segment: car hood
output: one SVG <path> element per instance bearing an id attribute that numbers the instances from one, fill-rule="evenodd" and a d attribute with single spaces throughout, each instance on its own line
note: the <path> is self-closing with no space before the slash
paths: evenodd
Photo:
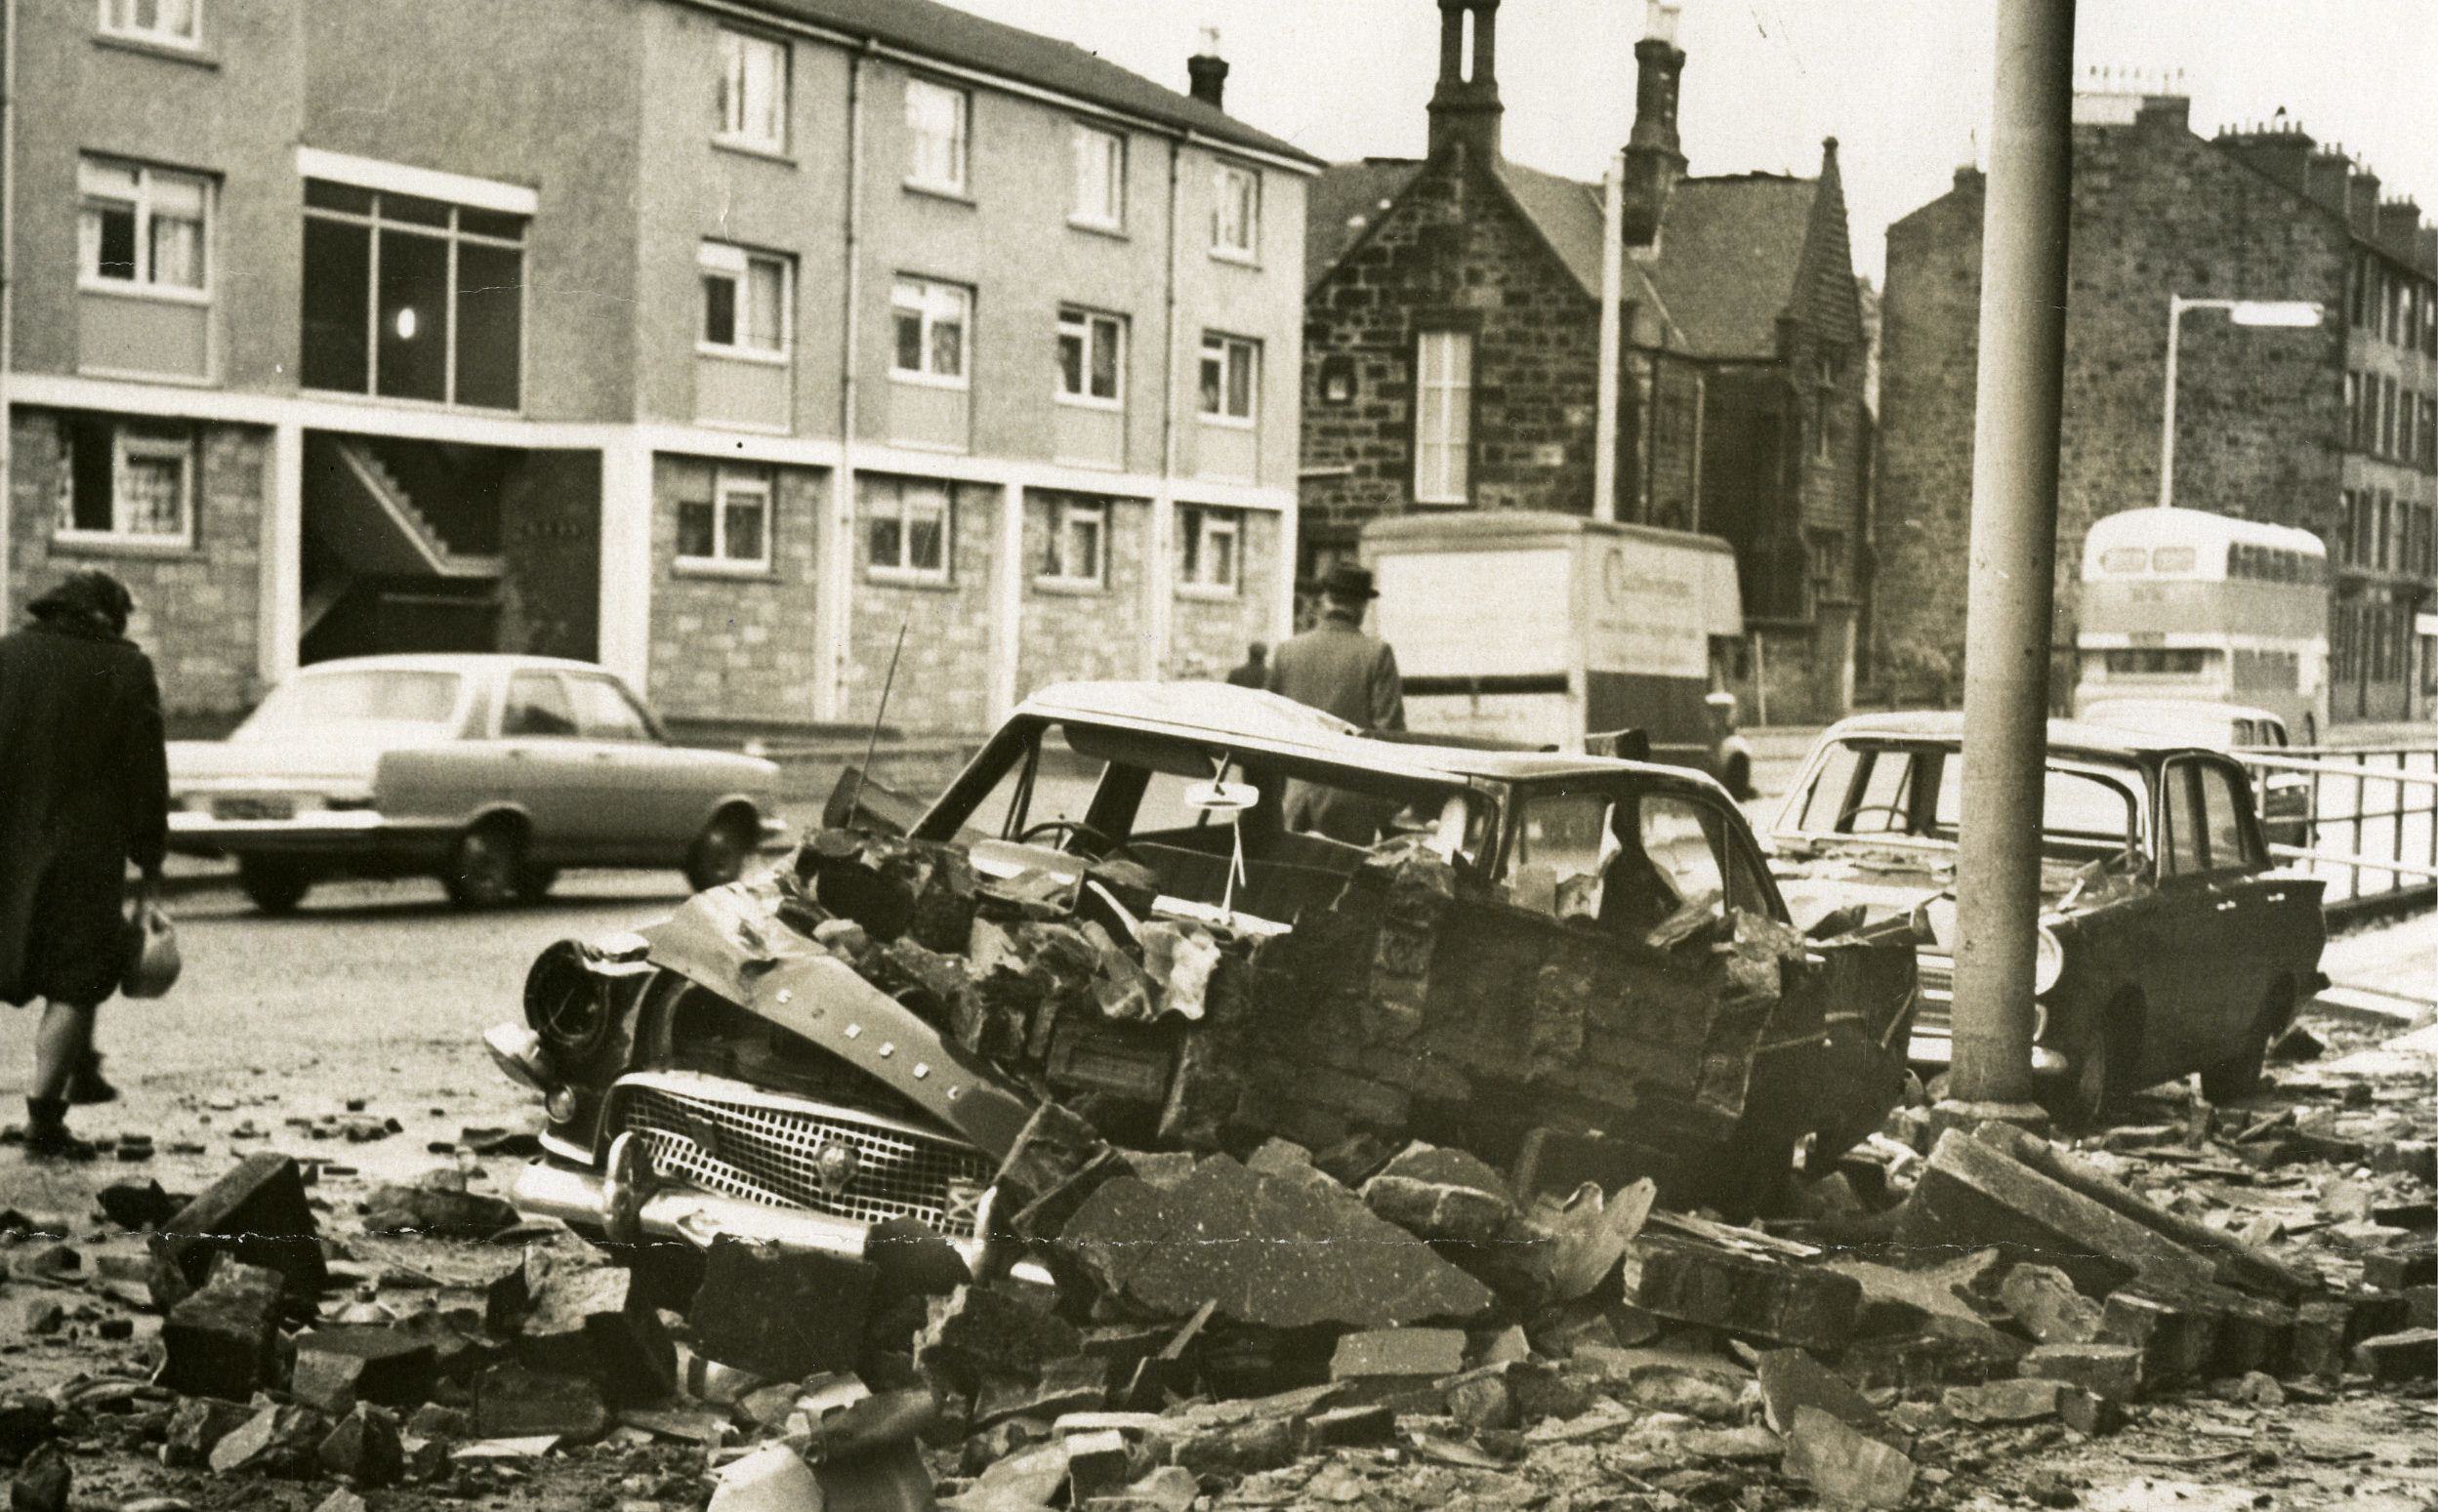
<path id="1" fill-rule="evenodd" d="M 1872 844 L 1867 842 L 1804 840 L 1772 857 L 1771 868 L 1796 927 L 1806 928 L 1831 910 L 1860 904 L 1867 913 L 1862 927 L 1909 912 L 1922 901 L 1954 890 L 1958 856 L 1952 847 L 1927 848 Z M 2085 900 L 2097 898 L 2091 883 L 2107 870 L 2102 866 L 2043 858 L 2041 889 L 2044 916 L 2061 912 Z"/>

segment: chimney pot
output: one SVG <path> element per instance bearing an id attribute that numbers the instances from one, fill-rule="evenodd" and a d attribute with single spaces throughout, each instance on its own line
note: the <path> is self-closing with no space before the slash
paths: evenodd
<path id="1" fill-rule="evenodd" d="M 1440 74 L 1428 104 L 1428 152 L 1434 156 L 1447 144 L 1461 142 L 1474 160 L 1494 163 L 1501 157 L 1501 124 L 1503 113 L 1495 73 L 1497 0 L 1436 0 L 1441 16 Z M 1472 19 L 1471 57 L 1465 57 L 1465 21 L 1468 13 Z"/>
<path id="2" fill-rule="evenodd" d="M 1217 109 L 1223 108 L 1223 87 L 1229 68 L 1228 62 L 1219 55 L 1219 29 L 1215 26 L 1203 28 L 1198 51 L 1187 60 L 1190 97 Z"/>

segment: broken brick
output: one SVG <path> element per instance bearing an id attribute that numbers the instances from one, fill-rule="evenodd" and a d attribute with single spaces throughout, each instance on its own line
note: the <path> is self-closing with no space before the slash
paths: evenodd
<path id="1" fill-rule="evenodd" d="M 1112 1429 L 1070 1435 L 1062 1441 L 1067 1460 L 1070 1506 L 1085 1507 L 1096 1498 L 1120 1490 L 1129 1480 L 1132 1458 L 1123 1433 Z"/>
<path id="2" fill-rule="evenodd" d="M 310 1358 L 356 1359 L 362 1367 L 352 1377 L 353 1398 L 387 1407 L 412 1409 L 430 1397 L 436 1377 L 436 1350 L 430 1340 L 384 1327 L 332 1325 L 302 1335 L 296 1340 L 297 1368 L 301 1371 Z M 322 1409 L 335 1414 L 347 1411 L 347 1405 Z"/>
<path id="3" fill-rule="evenodd" d="M 1494 1168 L 1466 1151 L 1420 1145 L 1401 1153 L 1361 1188 L 1361 1199 L 1375 1214 L 1426 1240 L 1481 1244 L 1496 1238 L 1515 1208 L 1503 1180 Z"/>
<path id="4" fill-rule="evenodd" d="M 1627 1302 L 1662 1316 L 1811 1348 L 1836 1349 L 1850 1338 L 1861 1300 L 1861 1287 L 1854 1278 L 1824 1267 L 1793 1264 L 1674 1235 L 1643 1232 L 1628 1246 L 1624 1262 L 1624 1289 Z"/>
<path id="5" fill-rule="evenodd" d="M 2173 1385 L 2204 1375 L 2217 1347 L 2215 1317 L 2175 1300 L 2123 1287 L 2108 1296 L 2103 1311 L 2103 1338 L 2136 1347 L 2140 1351 L 2142 1379 L 2155 1385 Z"/>
<path id="6" fill-rule="evenodd" d="M 2287 1363 L 2291 1374 L 2333 1381 L 2343 1373 L 2347 1356 L 2347 1332 L 2353 1309 L 2340 1300 L 2303 1301 L 2296 1309 L 2296 1321 Z"/>
<path id="7" fill-rule="evenodd" d="M 2380 1383 L 2428 1379 L 2438 1374 L 2438 1328 L 2420 1328 L 2367 1338 L 2353 1347 L 2352 1356 L 2356 1369 Z"/>
<path id="8" fill-rule="evenodd" d="M 179 1393 L 243 1401 L 269 1378 L 285 1282 L 280 1273 L 222 1256 L 205 1285 L 172 1309 L 161 1329 L 166 1359 L 160 1383 Z"/>
<path id="9" fill-rule="evenodd" d="M 1521 1419 L 1512 1392 L 1502 1372 L 1494 1368 L 1467 1372 L 1442 1386 L 1446 1413 L 1468 1430 L 1502 1430 L 1519 1427 Z"/>
<path id="10" fill-rule="evenodd" d="M 483 1370 L 475 1382 L 473 1419 L 477 1438 L 516 1438 L 554 1435 L 582 1442 L 598 1438 L 609 1427 L 610 1415 L 599 1386 L 585 1377 L 543 1373 L 510 1362 Z"/>
<path id="11" fill-rule="evenodd" d="M 1369 1330 L 1347 1333 L 1338 1339 L 1330 1366 L 1330 1379 L 1338 1381 L 1357 1380 L 1421 1385 L 1461 1371 L 1467 1340 L 1462 1329 L 1415 1328 Z"/>
<path id="12" fill-rule="evenodd" d="M 2154 1231 L 1959 1129 L 1943 1132 L 1900 1215 L 1896 1243 L 1914 1250 L 1996 1246 L 2010 1260 L 2051 1265 L 2067 1274 L 2082 1292 L 2104 1296 L 2146 1269 L 2199 1279 L 2211 1273 L 2208 1261 Z"/>
<path id="13" fill-rule="evenodd" d="M 2020 1363 L 2022 1374 L 2067 1382 L 2113 1402 L 2126 1403 L 2140 1399 L 2142 1383 L 2142 1351 L 2133 1345 L 2088 1342 L 2045 1344 L 2037 1347 Z"/>
<path id="14" fill-rule="evenodd" d="M 1782 1472 L 1809 1484 L 1820 1502 L 1826 1506 L 1894 1508 L 1903 1506 L 1912 1485 L 1917 1467 L 1905 1451 L 1880 1438 L 1861 1432 L 1836 1413 L 1804 1402 L 1795 1406 L 1793 1421 L 1783 1430 L 1785 1449 Z"/>
<path id="15" fill-rule="evenodd" d="M 1386 1404 L 1334 1408 L 1312 1414 L 1302 1420 L 1299 1436 L 1302 1451 L 1312 1452 L 1331 1448 L 1367 1447 L 1394 1443 L 1396 1435 L 1395 1414 Z"/>
<path id="16" fill-rule="evenodd" d="M 2407 1287 L 2438 1284 L 2438 1244 L 2422 1241 L 2399 1249 L 2370 1251 L 2362 1256 L 2362 1280 L 2366 1287 L 2386 1291 L 2400 1291 Z"/>
<path id="17" fill-rule="evenodd" d="M 328 1352 L 300 1350 L 290 1373 L 289 1394 L 299 1403 L 335 1417 L 351 1411 L 357 1401 L 356 1384 L 366 1363 L 358 1356 Z"/>
<path id="18" fill-rule="evenodd" d="M 984 1375 L 977 1392 L 972 1414 L 974 1424 L 986 1426 L 1011 1417 L 1030 1417 L 1052 1422 L 1068 1413 L 1101 1410 L 1108 1406 L 1110 1363 L 1083 1355 L 1050 1362 L 1038 1380 L 1023 1376 Z"/>
<path id="19" fill-rule="evenodd" d="M 226 1249 L 247 1265 L 273 1269 L 283 1277 L 289 1292 L 309 1298 L 323 1288 L 327 1275 L 301 1171 L 293 1158 L 267 1151 L 247 1157 L 162 1225 L 168 1250 L 192 1285 L 203 1284 L 213 1255 Z"/>
<path id="20" fill-rule="evenodd" d="M 368 1403 L 359 1403 L 329 1431 L 316 1448 L 316 1458 L 324 1469 L 362 1488 L 384 1486 L 397 1480 L 403 1471 L 404 1455 L 396 1420 L 387 1410 Z"/>
<path id="21" fill-rule="evenodd" d="M 2009 1315 L 2043 1344 L 2087 1344 L 2098 1337 L 2103 1316 L 2103 1304 L 2082 1294 L 2064 1272 L 2047 1265 L 2024 1264 L 2011 1268 L 2001 1285 L 1998 1296 Z"/>
<path id="22" fill-rule="evenodd" d="M 929 1324 L 918 1342 L 918 1363 L 944 1365 L 973 1378 L 992 1372 L 1010 1375 L 1035 1375 L 1052 1362 L 1079 1353 L 1082 1338 L 1073 1326 L 1043 1308 L 990 1286 L 962 1287 L 946 1297 L 931 1299 Z"/>
<path id="23" fill-rule="evenodd" d="M 245 1423 L 222 1438 L 206 1457 L 213 1474 L 223 1475 L 241 1470 L 270 1471 L 295 1468 L 311 1455 L 321 1420 L 310 1409 L 292 1406 L 263 1406 Z"/>
<path id="24" fill-rule="evenodd" d="M 1889 1422 L 1860 1392 L 1802 1349 L 1762 1351 L 1754 1367 L 1763 1400 L 1765 1422 L 1783 1436 L 1793 1435 L 1799 1414 L 1804 1409 L 1827 1412 L 1848 1428 L 1903 1451 L 1911 1450 L 1910 1436 Z"/>
<path id="25" fill-rule="evenodd" d="M 132 1230 L 162 1226 L 176 1216 L 182 1205 L 165 1192 L 156 1179 L 141 1183 L 121 1182 L 105 1185 L 96 1193 L 96 1202 L 112 1223 L 121 1228 Z"/>
<path id="26" fill-rule="evenodd" d="M 703 1280 L 688 1313 L 697 1351 L 710 1358 L 774 1379 L 798 1380 L 811 1374 L 853 1369 L 862 1346 L 870 1302 L 881 1272 L 866 1261 L 816 1251 L 793 1251 L 722 1234 L 714 1239 L 706 1256 Z"/>
<path id="27" fill-rule="evenodd" d="M 2020 1377 L 1989 1381 L 1983 1385 L 1950 1387 L 1942 1394 L 1941 1405 L 1949 1415 L 1959 1420 L 1979 1425 L 2024 1423 L 2055 1417 L 2062 1381 L 2041 1377 Z"/>
<path id="28" fill-rule="evenodd" d="M 173 1466 L 196 1466 L 204 1463 L 212 1450 L 222 1439 L 251 1419 L 256 1410 L 244 1404 L 206 1396 L 187 1396 L 181 1398 L 172 1412 L 166 1432 L 164 1462 Z"/>

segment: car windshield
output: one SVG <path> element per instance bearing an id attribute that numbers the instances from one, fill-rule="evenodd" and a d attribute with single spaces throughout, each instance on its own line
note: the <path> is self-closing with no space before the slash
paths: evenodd
<path id="1" fill-rule="evenodd" d="M 383 669 L 305 674 L 278 685 L 231 739 L 252 742 L 286 740 L 302 735 L 326 736 L 336 727 L 420 726 L 435 732 L 447 725 L 458 708 L 463 678 L 459 674 L 439 671 Z"/>
<path id="2" fill-rule="evenodd" d="M 1954 749 L 1863 741 L 1837 743 L 1820 759 L 1809 786 L 1793 797 L 1780 828 L 1805 836 L 1953 842 L 1958 838 L 1962 812 L 1962 756 Z M 2053 763 L 2044 773 L 2043 833 L 2047 849 L 2078 854 L 2123 847 L 2140 833 L 2135 795 L 2142 785 L 2138 774 L 2128 769 L 2120 773 Z"/>

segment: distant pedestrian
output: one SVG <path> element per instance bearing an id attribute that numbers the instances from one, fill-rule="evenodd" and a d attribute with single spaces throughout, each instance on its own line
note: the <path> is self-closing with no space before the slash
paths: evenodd
<path id="1" fill-rule="evenodd" d="M 1752 784 L 1752 754 L 1750 745 L 1738 732 L 1737 698 L 1731 691 L 1719 690 L 1708 695 L 1705 701 L 1713 746 L 1713 772 L 1738 802 L 1748 801 L 1756 796 Z"/>
<path id="2" fill-rule="evenodd" d="M 91 1159 L 94 1147 L 68 1133 L 63 1117 L 71 1102 L 105 1102 L 117 1094 L 102 1078 L 93 1039 L 97 1006 L 116 990 L 131 959 L 130 933 L 122 912 L 127 863 L 140 867 L 144 901 L 157 897 L 166 839 L 167 785 L 162 711 L 152 665 L 124 634 L 133 599 L 117 580 L 100 571 L 78 571 L 32 602 L 33 625 L 0 639 L 0 1000 L 17 1006 L 42 997 L 46 1007 L 36 1034 L 25 1146 L 28 1157 Z"/>
<path id="3" fill-rule="evenodd" d="M 1405 727 L 1401 682 L 1392 648 L 1361 628 L 1371 600 L 1378 596 L 1370 570 L 1342 560 L 1321 583 L 1323 608 L 1317 625 L 1279 645 L 1270 658 L 1265 687 L 1303 704 L 1331 713 L 1363 730 L 1402 731 Z M 1397 805 L 1354 794 L 1293 780 L 1284 795 L 1284 817 L 1289 829 L 1316 832 L 1348 843 L 1370 845 Z"/>
<path id="4" fill-rule="evenodd" d="M 1229 685 L 1260 689 L 1264 686 L 1267 675 L 1266 658 L 1268 649 L 1265 642 L 1254 641 L 1249 644 L 1245 662 L 1229 672 L 1225 679 Z"/>

